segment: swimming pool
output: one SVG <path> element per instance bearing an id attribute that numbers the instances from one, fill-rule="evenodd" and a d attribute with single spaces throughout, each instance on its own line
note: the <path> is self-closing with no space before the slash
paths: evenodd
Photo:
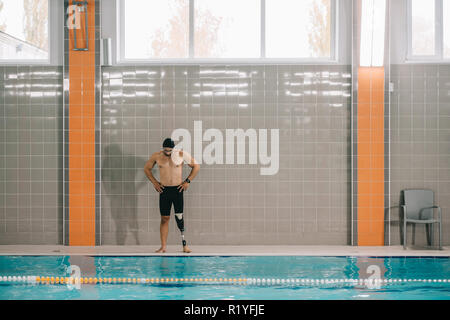
<path id="1" fill-rule="evenodd" d="M 206 300 L 231 299 L 270 300 L 286 299 L 290 300 L 319 299 L 450 299 L 450 259 L 446 257 L 435 258 L 431 257 L 323 257 L 301 256 L 208 256 L 202 257 L 146 256 L 0 256 L 0 300 L 13 299 L 54 299 L 58 300 L 77 299 L 97 299 Z M 56 277 L 69 278 L 68 267 L 74 270 L 80 270 L 82 280 L 91 278 L 91 283 L 71 284 L 56 283 Z M 32 276 L 38 276 L 41 281 L 37 283 Z"/>

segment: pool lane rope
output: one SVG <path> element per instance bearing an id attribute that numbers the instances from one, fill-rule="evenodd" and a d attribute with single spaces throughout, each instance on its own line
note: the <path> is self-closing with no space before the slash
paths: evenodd
<path id="1" fill-rule="evenodd" d="M 5 283 L 52 284 L 59 284 L 61 285 L 72 284 L 162 284 L 220 284 L 257 285 L 304 285 L 308 286 L 315 285 L 345 284 L 358 285 L 381 285 L 401 283 L 419 282 L 428 283 L 450 283 L 450 279 L 353 279 L 311 279 L 305 278 L 299 279 L 249 278 L 140 278 L 108 277 L 61 277 L 39 276 L 0 276 L 0 284 Z"/>

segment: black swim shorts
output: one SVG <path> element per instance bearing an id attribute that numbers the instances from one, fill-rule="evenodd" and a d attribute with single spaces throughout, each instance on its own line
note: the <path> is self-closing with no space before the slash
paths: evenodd
<path id="1" fill-rule="evenodd" d="M 159 204 L 160 208 L 160 214 L 163 216 L 169 216 L 171 209 L 173 203 L 175 213 L 183 213 L 183 195 L 184 191 L 179 192 L 178 186 L 164 186 L 163 190 L 160 194 Z"/>

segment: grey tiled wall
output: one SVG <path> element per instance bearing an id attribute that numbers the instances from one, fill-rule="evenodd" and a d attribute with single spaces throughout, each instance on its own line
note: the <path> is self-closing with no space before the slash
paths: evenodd
<path id="1" fill-rule="evenodd" d="M 193 135 L 193 121 L 202 120 L 203 129 L 216 128 L 224 133 L 225 129 L 280 128 L 280 169 L 276 176 L 260 176 L 259 165 L 202 165 L 198 176 L 185 194 L 185 219 L 187 240 L 192 244 L 334 244 L 350 244 L 350 85 L 350 66 L 324 65 L 213 65 L 183 65 L 161 66 L 103 67 L 102 136 L 102 218 L 101 222 L 102 244 L 159 244 L 159 224 L 158 195 L 144 174 L 143 168 L 152 153 L 161 149 L 162 140 L 178 128 L 188 128 Z M 168 244 L 180 244 L 179 233 L 172 215 Z"/>
<path id="2" fill-rule="evenodd" d="M 0 67 L 0 148 L 1 152 L 0 161 L 0 244 L 60 244 L 62 239 L 62 149 L 62 80 L 61 67 L 22 66 Z"/>
<path id="3" fill-rule="evenodd" d="M 435 191 L 435 203 L 442 207 L 443 221 L 443 244 L 450 245 L 450 64 L 405 64 L 391 66 L 391 80 L 394 84 L 394 91 L 391 95 L 390 129 L 391 137 L 391 206 L 398 205 L 399 201 L 400 190 L 407 188 L 429 188 Z M 426 243 L 425 226 L 416 226 L 416 245 L 422 245 Z M 391 244 L 399 244 L 399 232 L 397 224 L 391 226 Z M 391 213 L 393 220 L 398 220 L 398 211 L 394 209 Z M 408 232 L 408 243 L 412 243 L 412 232 Z M 437 230 L 435 234 L 437 239 Z"/>
<path id="4" fill-rule="evenodd" d="M 349 66 L 279 66 L 214 66 L 107 67 L 103 72 L 102 141 L 102 156 L 107 165 L 103 167 L 102 225 L 103 244 L 127 243 L 154 244 L 159 243 L 159 217 L 157 195 L 142 172 L 143 165 L 153 151 L 159 150 L 162 139 L 170 134 L 174 128 L 192 128 L 193 120 L 203 120 L 203 128 L 280 128 L 280 170 L 276 176 L 259 176 L 259 165 L 202 165 L 201 172 L 185 196 L 187 239 L 194 244 L 347 244 L 349 236 L 349 116 Z M 57 67 L 0 67 L 1 161 L 0 206 L 0 244 L 61 244 L 62 181 L 61 144 L 62 134 L 61 69 Z M 450 151 L 450 65 L 392 65 L 391 80 L 396 88 L 391 95 L 391 205 L 397 205 L 400 189 L 415 187 L 429 187 L 436 191 L 436 201 L 443 209 L 444 244 L 450 244 L 449 193 Z M 179 243 L 178 231 L 172 220 L 169 243 Z M 425 244 L 425 235 L 420 225 L 416 231 L 416 244 Z M 393 225 L 391 243 L 398 244 L 398 228 Z"/>
<path id="5" fill-rule="evenodd" d="M 103 173 L 102 222 L 103 244 L 127 243 L 159 244 L 159 217 L 157 196 L 141 169 L 151 153 L 159 149 L 162 139 L 170 134 L 174 128 L 192 128 L 193 120 L 203 120 L 203 130 L 210 128 L 280 128 L 280 170 L 276 176 L 259 176 L 259 165 L 202 165 L 201 172 L 185 195 L 187 240 L 194 244 L 347 244 L 349 240 L 349 217 L 350 137 L 349 66 L 279 66 L 213 66 L 108 67 L 103 69 L 102 142 Z M 1 162 L 0 199 L 0 244 L 61 244 L 62 184 L 62 134 L 61 67 L 28 67 L 0 67 Z M 391 95 L 391 205 L 397 205 L 400 189 L 414 187 L 429 187 L 436 191 L 436 201 L 443 209 L 443 238 L 446 245 L 450 244 L 450 184 L 450 65 L 392 65 L 391 80 L 396 88 Z M 179 244 L 178 230 L 171 220 L 169 243 Z M 416 231 L 416 244 L 425 244 L 425 235 L 420 225 Z M 397 225 L 392 225 L 391 244 L 399 244 Z"/>

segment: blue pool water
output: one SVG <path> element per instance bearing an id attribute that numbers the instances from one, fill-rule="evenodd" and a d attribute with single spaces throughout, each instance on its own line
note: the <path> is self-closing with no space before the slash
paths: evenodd
<path id="1" fill-rule="evenodd" d="M 410 279 L 423 280 L 419 282 L 381 282 L 381 286 L 373 287 L 358 283 L 293 283 L 250 284 L 242 285 L 236 284 L 190 283 L 116 284 L 82 284 L 80 289 L 70 289 L 67 285 L 53 284 L 8 283 L 0 281 L 0 299 L 58 299 L 148 299 L 155 300 L 170 299 L 174 300 L 203 299 L 253 299 L 257 300 L 288 299 L 302 300 L 309 299 L 450 299 L 450 258 L 417 258 L 395 257 L 380 258 L 360 257 L 315 257 L 293 256 L 199 257 L 117 257 L 95 256 L 0 256 L 0 276 L 33 276 L 68 277 L 67 268 L 72 265 L 80 268 L 82 277 L 171 278 L 230 278 L 327 280 L 336 279 L 365 279 L 375 274 L 383 280 Z"/>

